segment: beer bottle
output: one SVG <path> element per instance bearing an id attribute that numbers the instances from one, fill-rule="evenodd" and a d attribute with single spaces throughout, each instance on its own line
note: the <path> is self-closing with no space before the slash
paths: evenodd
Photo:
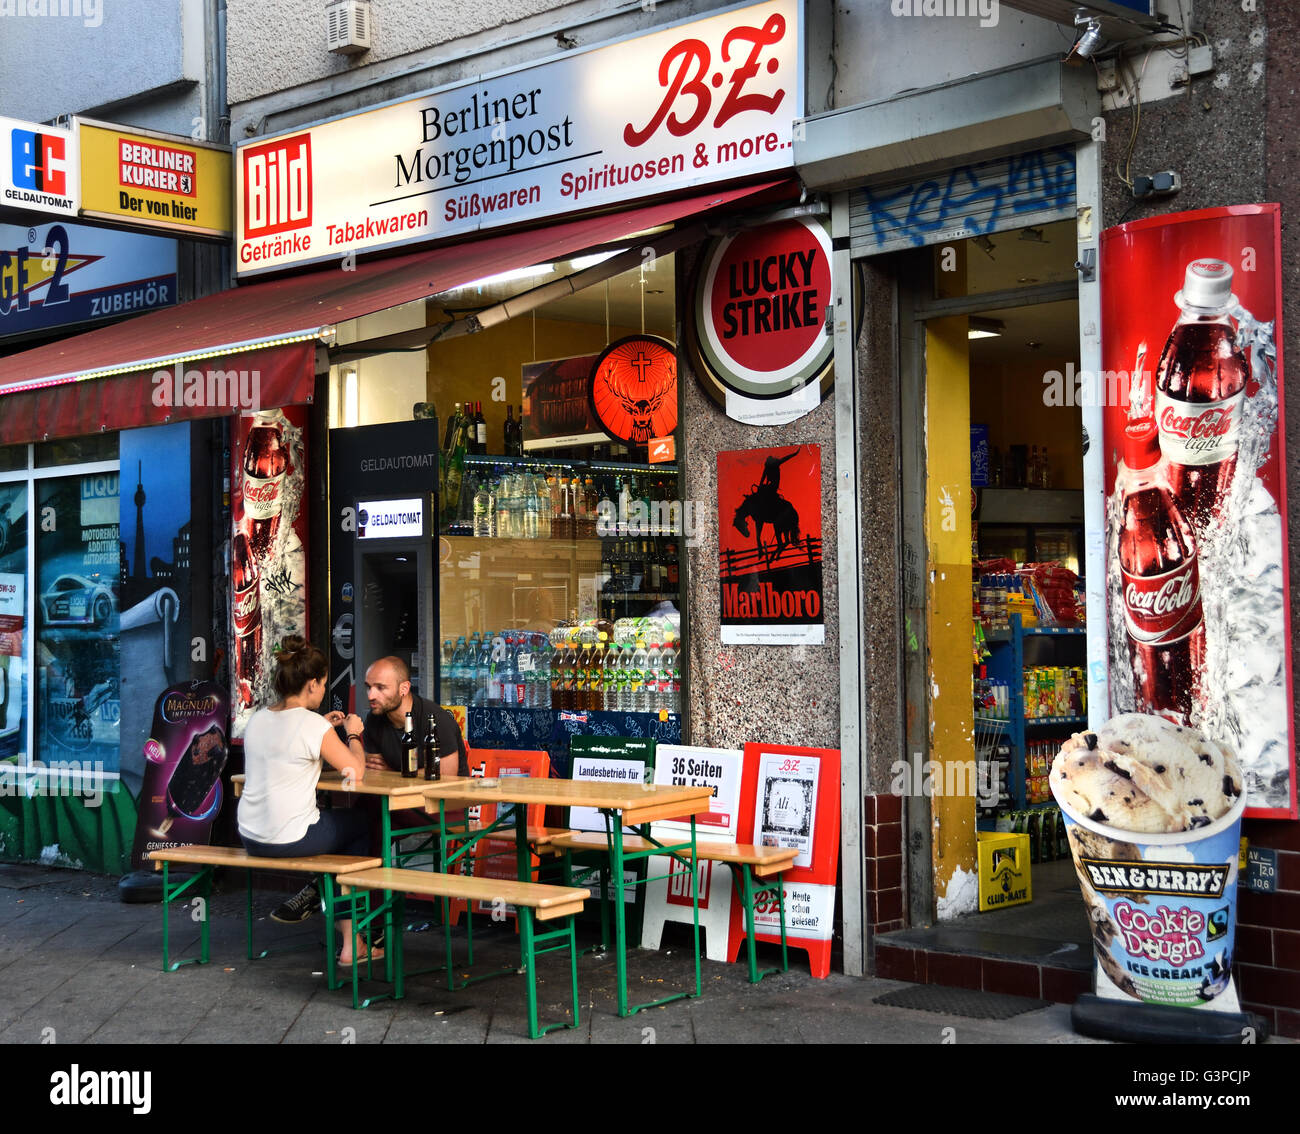
<path id="1" fill-rule="evenodd" d="M 431 713 L 428 717 L 426 731 L 422 743 L 422 757 L 425 781 L 439 781 L 441 777 L 440 763 L 441 758 L 436 726 L 434 717 Z"/>
<path id="2" fill-rule="evenodd" d="M 413 727 L 412 714 L 408 711 L 405 715 L 404 729 L 400 741 L 402 757 L 401 774 L 404 778 L 413 778 L 417 775 L 419 759 L 419 748 Z"/>

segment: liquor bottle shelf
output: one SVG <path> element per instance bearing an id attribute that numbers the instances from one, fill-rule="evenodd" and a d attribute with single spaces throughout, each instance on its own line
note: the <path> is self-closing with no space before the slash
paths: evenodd
<path id="1" fill-rule="evenodd" d="M 1086 724 L 1088 718 L 1084 716 L 1044 716 L 1038 717 L 1026 716 L 1023 721 L 1026 727 L 1036 726 Z"/>

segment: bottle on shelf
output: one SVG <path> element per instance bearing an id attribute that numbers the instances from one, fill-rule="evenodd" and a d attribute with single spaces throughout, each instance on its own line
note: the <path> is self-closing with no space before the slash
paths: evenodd
<path id="1" fill-rule="evenodd" d="M 502 450 L 503 454 L 511 456 L 519 455 L 516 445 L 516 436 L 517 424 L 514 417 L 513 405 L 507 404 L 507 417 L 503 426 L 503 445 Z"/>
<path id="2" fill-rule="evenodd" d="M 491 538 L 497 534 L 496 498 L 495 492 L 496 482 L 484 476 L 473 499 L 473 535 L 478 538 Z"/>
<path id="3" fill-rule="evenodd" d="M 443 488 L 443 526 L 453 523 L 459 513 L 461 490 L 464 472 L 464 460 L 468 451 L 469 433 L 467 420 L 461 417 L 455 430 L 447 459 Z"/>
<path id="4" fill-rule="evenodd" d="M 475 452 L 480 455 L 485 455 L 487 451 L 487 426 L 485 417 L 483 413 L 481 401 L 477 401 L 474 420 L 475 440 Z"/>
<path id="5" fill-rule="evenodd" d="M 649 661 L 644 639 L 638 638 L 629 673 L 631 685 L 633 712 L 649 712 L 649 692 L 647 688 Z"/>
<path id="6" fill-rule="evenodd" d="M 461 402 L 455 402 L 453 414 L 447 418 L 442 449 L 444 455 L 451 451 L 456 431 L 459 427 L 461 415 Z"/>

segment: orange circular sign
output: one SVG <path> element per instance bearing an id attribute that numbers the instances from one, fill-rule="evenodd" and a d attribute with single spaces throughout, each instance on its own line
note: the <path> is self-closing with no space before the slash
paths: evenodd
<path id="1" fill-rule="evenodd" d="M 629 336 L 612 344 L 599 356 L 592 370 L 591 397 L 594 412 L 602 428 L 614 438 L 636 444 L 646 444 L 651 438 L 669 436 L 676 429 L 678 417 L 676 349 L 668 341 L 652 336 Z"/>

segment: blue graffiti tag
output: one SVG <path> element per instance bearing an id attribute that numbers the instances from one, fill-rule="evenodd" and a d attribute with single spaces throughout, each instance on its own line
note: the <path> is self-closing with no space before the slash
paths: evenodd
<path id="1" fill-rule="evenodd" d="M 915 246 L 924 245 L 926 236 L 938 232 L 965 231 L 975 235 L 992 232 L 1004 214 L 1021 215 L 1042 210 L 1070 208 L 1075 198 L 1075 165 L 1073 152 L 1066 148 L 1056 148 L 958 167 L 949 173 L 945 181 L 929 179 L 887 190 L 864 188 L 865 200 L 877 246 L 903 235 Z M 987 215 L 983 222 L 969 211 L 976 208 Z"/>

